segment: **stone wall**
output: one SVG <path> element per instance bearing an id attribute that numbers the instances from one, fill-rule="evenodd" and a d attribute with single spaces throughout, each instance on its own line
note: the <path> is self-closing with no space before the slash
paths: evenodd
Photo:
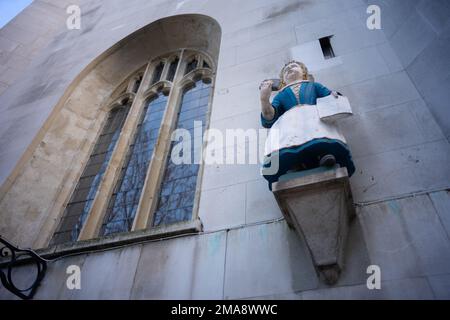
<path id="1" fill-rule="evenodd" d="M 450 246 L 448 238 L 450 223 L 448 216 L 448 195 L 445 191 L 425 195 L 378 203 L 366 206 L 358 211 L 358 219 L 352 223 L 347 245 L 346 267 L 338 283 L 332 287 L 326 286 L 318 279 L 305 244 L 283 221 L 255 225 L 200 235 L 136 245 L 108 251 L 78 255 L 49 263 L 49 269 L 35 299 L 360 299 L 448 299 L 450 280 Z M 372 263 L 380 266 L 382 274 L 381 290 L 368 290 L 366 286 L 366 267 Z M 81 290 L 68 290 L 66 286 L 67 275 L 65 271 L 71 265 L 78 265 L 81 269 Z M 34 276 L 29 267 L 17 270 L 16 277 L 27 283 Z M 0 287 L 0 299 L 13 297 Z"/>
<path id="2" fill-rule="evenodd" d="M 448 103 L 450 96 L 449 90 L 443 89 L 449 87 L 450 81 L 450 63 L 448 57 L 450 53 L 450 43 L 449 39 L 450 27 L 450 2 L 443 0 L 430 1 L 412 0 L 408 1 L 408 5 L 402 5 L 404 1 L 384 0 L 382 1 L 368 1 L 372 4 L 378 4 L 384 15 L 384 21 L 383 28 L 391 46 L 402 65 L 438 123 L 448 140 L 450 136 L 450 121 Z"/>
<path id="3" fill-rule="evenodd" d="M 36 298 L 138 298 L 216 298 L 220 299 L 271 298 L 305 299 L 324 298 L 449 298 L 450 286 L 450 155 L 448 118 L 444 103 L 448 94 L 448 65 L 443 54 L 448 47 L 448 18 L 439 16 L 432 1 L 381 1 L 383 30 L 366 29 L 367 3 L 363 0 L 277 1 L 273 0 L 223 1 L 155 1 L 129 0 L 125 9 L 119 0 L 81 2 L 89 9 L 82 21 L 86 26 L 79 31 L 62 31 L 26 69 L 26 73 L 0 95 L 4 122 L 8 124 L 0 133 L 0 163 L 1 181 L 5 181 L 67 87 L 84 68 L 107 49 L 134 31 L 162 17 L 185 13 L 205 14 L 217 20 L 222 29 L 222 35 L 211 122 L 212 128 L 259 128 L 259 100 L 257 88 L 262 79 L 276 76 L 284 62 L 299 57 L 311 62 L 309 66 L 316 80 L 348 96 L 356 114 L 340 124 L 352 151 L 357 171 L 350 180 L 358 216 L 350 227 L 345 271 L 336 285 L 330 288 L 318 280 L 304 242 L 288 228 L 256 165 L 213 165 L 205 166 L 199 215 L 204 225 L 204 234 L 136 245 L 108 251 L 78 255 L 52 263 Z M 316 61 L 314 50 L 307 54 L 304 49 L 319 38 L 333 34 L 332 42 L 336 55 L 334 61 Z M 65 268 L 73 263 L 82 268 L 82 291 L 69 291 L 65 285 Z M 366 268 L 372 264 L 380 265 L 382 274 L 382 290 L 368 290 Z M 407 26 L 410 20 L 428 24 L 430 34 L 425 43 L 418 41 L 428 29 Z M 0 298 L 12 297 L 0 287 Z M 10 223 L 25 223 L 28 212 L 24 212 L 23 220 Z M 24 267 L 22 279 L 30 275 Z M 412 45 L 408 51 L 401 41 Z"/>

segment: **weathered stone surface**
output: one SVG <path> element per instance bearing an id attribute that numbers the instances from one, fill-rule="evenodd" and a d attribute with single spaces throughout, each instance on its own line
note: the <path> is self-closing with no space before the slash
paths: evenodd
<path id="1" fill-rule="evenodd" d="M 282 214 L 274 196 L 270 191 L 268 187 L 267 181 L 261 179 L 260 181 L 247 182 L 246 193 L 246 211 L 245 220 L 247 224 L 268 220 L 277 219 L 282 217 Z"/>
<path id="2" fill-rule="evenodd" d="M 312 289 L 318 287 L 318 279 L 308 250 L 303 240 L 283 222 L 259 225 L 230 231 L 228 235 L 226 261 L 224 299 L 238 299 Z"/>
<path id="3" fill-rule="evenodd" d="M 380 266 L 382 280 L 398 279 L 423 276 L 429 276 L 450 273 L 450 241 L 438 215 L 429 197 L 424 195 L 398 200 L 394 200 L 362 207 L 359 214 L 368 249 L 371 263 Z"/>
<path id="4" fill-rule="evenodd" d="M 204 191 L 203 191 L 200 203 L 199 216 L 203 223 L 204 229 L 206 231 L 218 230 L 245 224 L 245 217 L 246 203 L 245 199 L 246 195 L 246 184 L 237 184 L 227 187 Z M 226 206 L 219 204 L 229 204 Z"/>
<path id="5" fill-rule="evenodd" d="M 349 182 L 346 168 L 337 168 L 318 173 L 307 174 L 296 178 L 295 173 L 287 174 L 279 181 L 272 184 L 272 190 L 283 213 L 290 225 L 295 229 L 299 236 L 304 238 L 312 256 L 315 265 L 327 284 L 335 284 L 344 266 L 344 255 L 347 238 L 349 221 L 355 215 Z"/>
<path id="6" fill-rule="evenodd" d="M 130 246 L 124 249 L 113 250 L 97 254 L 91 254 L 87 255 L 85 260 L 81 269 L 81 290 L 74 290 L 71 299 L 80 299 L 84 300 L 97 299 L 130 299 L 131 293 L 131 289 L 134 283 L 134 278 L 141 251 L 141 244 L 134 246 Z"/>
<path id="7" fill-rule="evenodd" d="M 433 299 L 434 296 L 429 284 L 424 278 L 413 278 L 409 279 L 381 282 L 381 290 L 369 290 L 366 285 L 351 286 L 345 287 L 340 287 L 302 292 L 301 295 L 303 300 L 332 300 L 369 299 L 376 300 L 399 299 Z"/>
<path id="8" fill-rule="evenodd" d="M 446 191 L 430 193 L 429 195 L 432 201 L 433 205 L 436 210 L 437 214 L 438 214 L 442 224 L 444 227 L 450 239 L 450 209 L 449 211 L 450 205 L 450 191 L 446 189 Z"/>
<path id="9" fill-rule="evenodd" d="M 351 178 L 351 185 L 355 202 L 380 200 L 415 192 L 420 192 L 426 190 L 436 190 L 448 188 L 450 177 L 450 168 L 448 164 L 450 160 L 450 146 L 446 140 L 436 141 L 419 145 L 363 157 L 355 157 L 353 160 L 357 169 L 355 173 Z"/>
<path id="10" fill-rule="evenodd" d="M 335 88 L 360 82 L 386 75 L 390 73 L 389 67 L 380 53 L 375 47 L 368 47 L 355 51 L 336 58 L 343 62 L 335 66 L 318 71 L 314 73 L 315 81 L 325 84 L 330 88 Z"/>
<path id="11" fill-rule="evenodd" d="M 375 78 L 359 82 L 344 86 L 338 86 L 336 89 L 344 95 L 348 97 L 354 113 L 358 114 L 378 108 L 401 104 L 410 101 L 419 99 L 420 95 L 415 88 L 413 83 L 409 78 L 407 72 L 395 72 Z"/>
<path id="12" fill-rule="evenodd" d="M 196 237 L 187 237 L 166 241 L 150 243 L 143 246 L 132 289 L 131 299 L 222 299 L 223 289 L 223 278 L 226 241 L 226 233 L 222 232 Z"/>
<path id="13" fill-rule="evenodd" d="M 366 283 L 368 277 L 367 268 L 371 264 L 368 251 L 359 217 L 356 217 L 350 221 L 347 240 L 343 247 L 345 247 L 343 264 L 344 266 L 339 278 L 335 285 L 336 287 L 357 285 Z M 321 282 L 321 287 L 328 288 L 329 286 Z"/>
<path id="14" fill-rule="evenodd" d="M 450 274 L 445 274 L 447 275 L 439 275 L 427 277 L 434 294 L 434 297 L 437 299 L 447 300 L 450 299 Z"/>
<path id="15" fill-rule="evenodd" d="M 339 123 L 339 127 L 346 138 L 354 158 L 363 157 L 412 146 L 443 139 L 443 135 L 426 106 L 422 100 L 415 100 L 398 105 L 370 111 L 344 119 Z"/>

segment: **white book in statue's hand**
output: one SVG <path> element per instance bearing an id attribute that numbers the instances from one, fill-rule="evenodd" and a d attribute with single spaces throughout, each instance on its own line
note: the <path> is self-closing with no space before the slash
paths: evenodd
<path id="1" fill-rule="evenodd" d="M 317 98 L 317 107 L 320 119 L 323 121 L 330 122 L 352 115 L 352 110 L 348 98 L 340 95 L 336 98 L 332 95 L 322 98 Z"/>

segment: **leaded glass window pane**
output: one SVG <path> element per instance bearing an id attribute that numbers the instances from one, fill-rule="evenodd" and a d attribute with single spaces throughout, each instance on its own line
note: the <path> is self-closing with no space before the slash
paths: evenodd
<path id="1" fill-rule="evenodd" d="M 133 93 L 137 93 L 142 81 L 142 76 L 140 76 L 136 81 L 133 86 L 133 90 L 132 91 Z"/>
<path id="2" fill-rule="evenodd" d="M 167 102 L 167 97 L 162 94 L 147 104 L 139 121 L 133 141 L 130 147 L 122 168 L 121 174 L 108 205 L 101 233 L 104 235 L 121 232 L 130 231 L 136 212 L 138 206 L 148 167 L 158 136 L 159 130 L 165 110 Z"/>
<path id="3" fill-rule="evenodd" d="M 51 242 L 53 245 L 68 242 L 76 242 L 90 210 L 101 180 L 106 169 L 119 136 L 129 110 L 129 106 L 124 106 L 111 111 L 104 126 L 87 164 L 65 210 L 64 214 L 57 231 L 54 235 Z"/>
<path id="4" fill-rule="evenodd" d="M 167 80 L 172 82 L 175 76 L 175 75 L 179 61 L 179 60 L 177 57 L 175 60 L 171 62 L 168 73 Z"/>
<path id="5" fill-rule="evenodd" d="M 153 75 L 151 84 L 154 84 L 160 81 L 161 77 L 164 67 L 164 63 L 162 62 L 160 62 L 156 67 Z"/>
<path id="6" fill-rule="evenodd" d="M 190 220 L 192 216 L 199 165 L 194 163 L 194 155 L 202 151 L 194 149 L 202 146 L 191 143 L 191 164 L 174 164 L 171 160 L 172 148 L 179 142 L 175 141 L 171 146 L 163 179 L 159 196 L 157 209 L 154 215 L 153 225 L 156 226 L 183 221 Z M 203 125 L 202 128 L 202 137 L 204 131 L 209 98 L 211 91 L 211 85 L 207 84 L 200 80 L 196 82 L 195 86 L 183 94 L 177 122 L 177 128 L 183 128 L 189 130 L 193 139 L 194 137 L 194 121 L 201 121 Z"/>
<path id="7" fill-rule="evenodd" d="M 193 59 L 192 61 L 188 63 L 186 67 L 185 74 L 187 74 L 192 71 L 196 69 L 198 64 L 198 63 L 197 59 Z"/>

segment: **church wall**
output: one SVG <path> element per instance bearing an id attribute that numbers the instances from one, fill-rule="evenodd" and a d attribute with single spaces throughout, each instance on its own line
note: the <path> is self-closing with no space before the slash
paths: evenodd
<path id="1" fill-rule="evenodd" d="M 450 45 L 448 39 L 450 28 L 450 4 L 446 0 L 428 1 L 410 0 L 407 7 L 396 1 L 371 1 L 371 3 L 380 5 L 382 11 L 387 13 L 384 18 L 386 22 L 386 28 L 385 32 L 394 51 L 433 115 L 448 140 L 450 135 L 449 111 L 447 105 L 450 98 L 449 85 L 450 66 L 447 58 L 450 53 Z"/>
<path id="2" fill-rule="evenodd" d="M 308 66 L 317 81 L 349 97 L 355 115 L 339 124 L 352 151 L 357 171 L 350 181 L 358 216 L 351 224 L 346 254 L 346 268 L 336 286 L 328 287 L 318 279 L 304 241 L 288 228 L 275 201 L 259 171 L 259 165 L 205 165 L 199 211 L 205 234 L 134 245 L 108 251 L 82 254 L 49 263 L 49 271 L 35 298 L 80 299 L 112 298 L 135 299 L 311 299 L 356 298 L 360 299 L 415 298 L 433 299 L 450 298 L 450 168 L 450 151 L 448 129 L 440 102 L 446 101 L 447 89 L 435 97 L 431 85 L 437 80 L 424 67 L 432 62 L 445 67 L 446 60 L 435 59 L 448 32 L 445 26 L 433 26 L 442 30 L 426 44 L 408 49 L 397 47 L 396 33 L 414 34 L 424 29 L 402 29 L 396 20 L 415 15 L 410 5 L 398 5 L 387 11 L 386 1 L 381 1 L 383 30 L 368 30 L 365 25 L 367 4 L 365 0 L 276 1 L 272 0 L 225 1 L 155 1 L 129 0 L 127 8 L 121 9 L 122 0 L 96 1 L 85 4 L 90 11 L 82 20 L 86 27 L 79 31 L 62 31 L 31 63 L 24 76 L 6 88 L 0 98 L 4 122 L 9 124 L 0 131 L 0 181 L 5 181 L 69 84 L 87 65 L 108 48 L 134 31 L 162 17 L 185 13 L 201 13 L 216 19 L 222 28 L 222 34 L 211 118 L 211 128 L 260 128 L 258 86 L 262 79 L 277 76 L 282 65 L 290 59 L 300 57 L 312 62 Z M 318 60 L 314 52 L 301 56 L 303 48 L 313 41 L 331 34 L 336 57 L 333 61 Z M 82 291 L 71 291 L 66 288 L 66 267 L 73 264 L 81 266 Z M 380 265 L 382 274 L 382 290 L 368 290 L 366 269 L 370 264 Z M 421 16 L 433 16 L 434 9 L 430 9 L 421 1 L 415 1 Z M 419 85 L 419 74 L 430 80 L 430 85 Z M 0 298 L 12 298 L 4 289 L 0 288 Z M 24 267 L 21 271 L 24 280 L 31 275 Z M 448 68 L 442 67 L 441 79 Z"/>

